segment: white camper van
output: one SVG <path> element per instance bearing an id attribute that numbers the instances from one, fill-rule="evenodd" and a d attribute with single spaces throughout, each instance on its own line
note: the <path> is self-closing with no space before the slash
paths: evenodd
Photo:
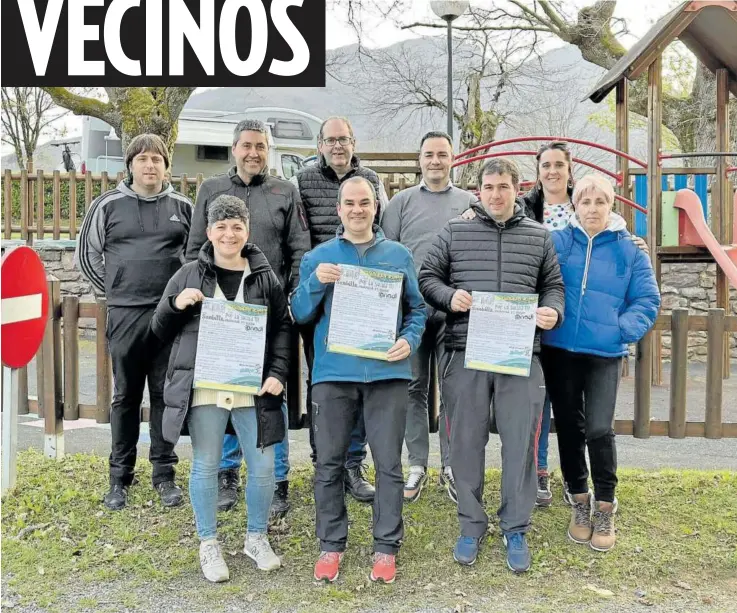
<path id="1" fill-rule="evenodd" d="M 315 116 L 298 110 L 275 107 L 254 107 L 235 113 L 194 109 L 185 109 L 180 116 L 171 172 L 173 176 L 186 175 L 193 178 L 200 172 L 206 177 L 225 172 L 233 165 L 231 151 L 233 132 L 238 122 L 243 119 L 259 119 L 269 127 L 269 169 L 282 178 L 289 179 L 302 167 L 304 159 L 315 153 L 317 135 L 322 120 Z M 109 125 L 96 118 L 84 117 L 83 124 L 81 159 L 87 169 L 96 174 L 105 171 L 112 175 L 124 170 L 123 154 L 120 140 Z"/>

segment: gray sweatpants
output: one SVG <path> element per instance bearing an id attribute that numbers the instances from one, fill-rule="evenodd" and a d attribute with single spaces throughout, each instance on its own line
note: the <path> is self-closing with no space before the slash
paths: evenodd
<path id="1" fill-rule="evenodd" d="M 435 355 L 439 371 L 442 367 L 444 354 L 445 313 L 432 309 L 430 312 L 420 344 L 416 352 L 411 357 L 413 379 L 409 386 L 409 394 L 405 438 L 410 466 L 428 466 L 429 450 L 429 388 L 431 381 L 432 356 Z M 441 397 L 438 430 L 442 466 L 449 466 L 449 451 L 446 416 Z"/>
<path id="2" fill-rule="evenodd" d="M 316 383 L 312 390 L 312 418 L 317 456 L 314 490 L 316 513 L 316 531 L 323 551 L 344 551 L 347 543 L 348 525 L 344 491 L 344 465 L 352 431 L 362 409 L 368 442 L 372 455 L 376 472 L 376 489 L 373 506 L 374 552 L 396 554 L 403 538 L 402 508 L 403 504 L 403 481 L 401 453 L 405 428 L 408 380 L 390 380 L 370 383 L 340 382 Z"/>
<path id="3" fill-rule="evenodd" d="M 490 406 L 493 400 L 495 418 L 502 445 L 502 469 L 501 502 L 498 512 L 502 533 L 525 532 L 529 529 L 531 515 L 535 504 L 537 487 L 535 445 L 545 394 L 545 388 L 542 370 L 537 355 L 532 358 L 530 377 L 490 373 L 464 368 L 465 351 L 454 351 L 447 357 L 442 379 L 442 395 L 452 417 L 450 436 L 450 451 L 451 465 L 456 482 L 461 535 L 478 538 L 484 535 L 488 526 L 488 517 L 484 509 L 482 499 L 484 486 L 485 448 L 489 438 L 490 422 Z"/>

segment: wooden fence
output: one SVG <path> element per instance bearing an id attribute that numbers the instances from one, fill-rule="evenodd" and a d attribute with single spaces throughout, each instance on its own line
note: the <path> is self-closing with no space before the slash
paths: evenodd
<path id="1" fill-rule="evenodd" d="M 63 238 L 76 239 L 80 223 L 94 198 L 114 187 L 124 176 L 122 171 L 113 177 L 106 172 L 94 176 L 90 171 L 78 176 L 76 172 L 64 173 L 56 170 L 51 173 L 40 170 L 30 174 L 26 171 L 12 172 L 6 168 L 2 176 L 2 236 L 7 240 L 14 238 L 14 233 L 31 245 L 34 239 L 50 237 L 56 240 Z M 379 173 L 389 197 L 419 181 L 419 167 L 415 165 L 388 165 L 384 162 L 395 160 L 410 162 L 408 156 L 416 162 L 417 154 L 368 154 L 370 160 L 377 160 L 376 165 L 369 165 Z M 194 177 L 183 175 L 171 178 L 172 183 L 178 191 L 195 201 L 199 188 L 205 178 L 201 173 Z"/>
<path id="2" fill-rule="evenodd" d="M 651 420 L 651 367 L 639 345 L 635 361 L 634 420 L 615 420 L 616 434 L 645 438 L 652 436 L 724 438 L 737 438 L 737 423 L 723 423 L 722 412 L 724 406 L 722 373 L 724 356 L 725 332 L 737 332 L 737 316 L 725 316 L 724 309 L 711 309 L 706 316 L 691 316 L 686 309 L 674 309 L 671 315 L 659 315 L 654 330 L 672 332 L 672 360 L 670 376 L 670 411 L 668 420 Z M 28 398 L 27 370 L 20 371 L 19 413 L 36 412 L 45 419 L 46 435 L 60 434 L 63 419 L 91 418 L 100 423 L 109 423 L 112 388 L 112 376 L 106 336 L 106 301 L 84 302 L 73 296 L 60 297 L 60 281 L 49 275 L 49 324 L 37 358 L 37 398 Z M 703 421 L 687 421 L 688 333 L 694 331 L 707 331 L 707 346 L 705 412 Z M 79 384 L 80 362 L 78 335 L 79 319 L 94 318 L 99 332 L 96 336 L 96 401 L 92 404 L 80 404 Z M 297 392 L 289 394 L 290 425 L 297 428 L 303 426 L 302 412 L 301 383 L 290 387 Z M 298 367 L 290 381 L 302 382 Z M 431 416 L 431 426 L 437 427 L 437 412 Z M 147 409 L 142 418 L 148 420 Z"/>

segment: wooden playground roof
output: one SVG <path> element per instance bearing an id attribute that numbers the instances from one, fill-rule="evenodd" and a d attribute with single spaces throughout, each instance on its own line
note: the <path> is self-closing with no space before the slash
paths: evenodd
<path id="1" fill-rule="evenodd" d="M 654 59 L 661 55 L 667 46 L 676 38 L 680 39 L 708 69 L 714 72 L 722 67 L 729 71 L 730 92 L 737 97 L 737 1 L 692 1 L 684 2 L 657 21 L 651 28 L 600 80 L 586 97 L 597 103 L 603 100 L 623 77 L 634 81 L 643 74 Z"/>

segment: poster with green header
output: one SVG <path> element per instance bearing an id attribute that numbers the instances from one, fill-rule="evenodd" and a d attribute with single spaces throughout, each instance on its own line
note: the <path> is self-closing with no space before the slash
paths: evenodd
<path id="1" fill-rule="evenodd" d="M 472 296 L 472 305 L 470 313 L 464 368 L 528 377 L 530 371 L 536 325 L 536 311 L 538 304 L 538 294 L 499 293 L 473 291 Z"/>
<path id="2" fill-rule="evenodd" d="M 382 360 L 387 360 L 387 352 L 396 342 L 398 315 L 403 283 L 403 273 L 391 271 L 346 265 L 341 265 L 341 277 L 335 284 L 331 310 L 328 337 L 328 351 L 338 353 Z"/>
<path id="3" fill-rule="evenodd" d="M 253 394 L 261 390 L 265 351 L 267 316 L 267 307 L 224 300 L 206 298 L 203 303 L 200 320 L 194 378 L 194 388 Z"/>

